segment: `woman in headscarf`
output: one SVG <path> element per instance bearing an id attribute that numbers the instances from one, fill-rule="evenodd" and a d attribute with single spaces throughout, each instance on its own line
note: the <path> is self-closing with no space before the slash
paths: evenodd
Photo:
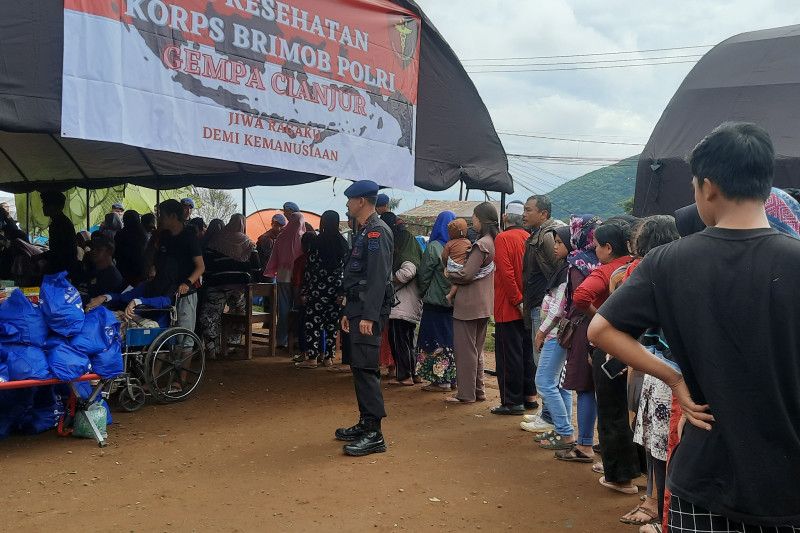
<path id="1" fill-rule="evenodd" d="M 422 306 L 418 287 L 415 281 L 421 261 L 421 250 L 415 238 L 399 219 L 391 227 L 394 237 L 394 249 L 392 269 L 392 279 L 394 287 L 396 305 L 391 308 L 388 327 L 388 336 L 396 369 L 396 384 L 411 386 L 421 381 L 416 375 L 414 352 L 414 333 L 421 316 Z"/>
<path id="2" fill-rule="evenodd" d="M 122 220 L 124 225 L 122 229 L 117 232 L 114 238 L 115 246 L 114 257 L 116 265 L 124 280 L 131 286 L 135 286 L 145 279 L 145 249 L 148 237 L 141 220 L 140 214 L 134 210 L 129 210 L 124 213 Z"/>
<path id="3" fill-rule="evenodd" d="M 337 336 L 339 328 L 340 308 L 337 302 L 337 297 L 342 285 L 344 265 L 347 257 L 348 249 L 347 242 L 339 231 L 340 217 L 336 211 L 328 210 L 321 215 L 319 234 L 312 244 L 305 270 L 301 292 L 301 302 L 305 308 L 303 324 L 307 360 L 296 363 L 299 368 L 315 368 L 321 364 L 327 367 L 332 366 Z"/>
<path id="4" fill-rule="evenodd" d="M 245 294 L 241 285 L 249 279 L 244 274 L 251 273 L 258 268 L 258 260 L 254 245 L 245 233 L 245 217 L 240 214 L 234 214 L 227 225 L 210 236 L 204 250 L 204 261 L 206 268 L 204 275 L 204 286 L 205 294 L 200 307 L 198 321 L 208 354 L 214 359 L 219 353 L 221 316 L 226 306 L 233 312 L 245 313 Z M 236 344 L 244 330 L 234 332 L 230 341 Z"/>
<path id="5" fill-rule="evenodd" d="M 573 250 L 567 257 L 568 269 L 566 293 L 567 297 L 565 317 L 570 320 L 573 333 L 569 339 L 562 344 L 567 350 L 565 376 L 562 385 L 562 389 L 578 391 L 577 409 L 578 437 L 574 447 L 556 452 L 556 457 L 560 460 L 591 463 L 594 459 L 594 436 L 597 414 L 597 405 L 594 390 L 592 368 L 589 362 L 590 346 L 587 333 L 590 320 L 572 304 L 574 292 L 593 270 L 601 265 L 595 251 L 594 233 L 601 221 L 596 215 L 571 216 L 570 225 L 570 239 Z"/>
<path id="6" fill-rule="evenodd" d="M 226 225 L 221 219 L 215 218 L 210 221 L 203 240 L 202 245 L 203 249 L 207 248 L 209 243 L 221 232 L 222 232 Z"/>
<path id="7" fill-rule="evenodd" d="M 417 342 L 416 370 L 419 377 L 430 382 L 422 390 L 432 392 L 450 392 L 455 381 L 456 371 L 453 343 L 453 308 L 446 298 L 451 286 L 444 274 L 444 266 L 442 262 L 442 253 L 449 238 L 447 225 L 457 217 L 452 211 L 444 211 L 437 217 L 423 255 L 416 280 L 419 292 L 422 296 L 423 307 Z"/>
<path id="8" fill-rule="evenodd" d="M 117 232 L 123 228 L 123 222 L 121 216 L 115 212 L 105 214 L 104 221 L 100 224 L 100 229 L 94 232 L 95 233 L 101 232 L 113 241 Z"/>
<path id="9" fill-rule="evenodd" d="M 291 280 L 295 261 L 302 253 L 302 246 L 301 239 L 306 230 L 304 218 L 302 212 L 293 212 L 289 217 L 287 225 L 277 238 L 271 254 L 263 273 L 265 277 L 276 278 L 278 293 L 278 325 L 276 339 L 278 347 L 288 348 L 288 320 L 292 305 L 293 296 Z"/>
<path id="10" fill-rule="evenodd" d="M 454 346 L 457 371 L 458 394 L 454 396 L 448 396 L 445 401 L 455 403 L 473 403 L 477 401 L 485 401 L 483 351 L 489 318 L 493 312 L 494 302 L 494 270 L 480 279 L 475 279 L 478 273 L 493 266 L 495 251 L 494 239 L 499 232 L 499 218 L 495 206 L 488 202 L 484 202 L 475 207 L 472 219 L 472 226 L 479 236 L 469 251 L 463 270 L 448 273 L 450 282 L 460 286 L 454 303 L 453 318 Z"/>

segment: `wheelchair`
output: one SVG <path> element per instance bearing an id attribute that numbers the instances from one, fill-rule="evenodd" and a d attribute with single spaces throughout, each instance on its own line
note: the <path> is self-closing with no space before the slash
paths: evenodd
<path id="1" fill-rule="evenodd" d="M 165 328 L 159 327 L 128 327 L 125 332 L 123 342 L 124 373 L 113 381 L 110 387 L 109 395 L 116 395 L 116 403 L 123 411 L 134 412 L 141 408 L 149 398 L 163 404 L 182 401 L 190 397 L 197 389 L 203 378 L 205 370 L 205 356 L 203 342 L 193 331 L 177 326 L 177 307 L 174 305 L 167 309 L 138 308 L 147 313 L 160 312 L 169 312 L 170 326 Z"/>

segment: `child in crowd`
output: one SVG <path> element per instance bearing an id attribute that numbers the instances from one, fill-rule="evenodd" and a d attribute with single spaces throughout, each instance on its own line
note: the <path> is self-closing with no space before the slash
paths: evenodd
<path id="1" fill-rule="evenodd" d="M 463 270 L 467 255 L 472 243 L 467 237 L 468 226 L 465 220 L 460 218 L 456 218 L 447 225 L 449 240 L 446 244 L 442 253 L 442 263 L 444 264 L 445 276 L 450 272 L 455 272 Z M 446 297 L 447 301 L 452 305 L 453 300 L 458 289 L 458 285 L 452 285 L 450 290 Z"/>

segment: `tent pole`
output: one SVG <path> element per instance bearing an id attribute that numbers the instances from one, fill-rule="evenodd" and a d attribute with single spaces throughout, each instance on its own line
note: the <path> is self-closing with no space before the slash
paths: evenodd
<path id="1" fill-rule="evenodd" d="M 469 194 L 470 190 L 468 187 L 466 190 L 465 198 L 464 196 L 464 201 L 468 201 Z"/>
<path id="2" fill-rule="evenodd" d="M 501 230 L 503 229 L 502 226 L 502 221 L 504 217 L 506 209 L 506 193 L 502 191 L 500 201 L 500 214 Z"/>
<path id="3" fill-rule="evenodd" d="M 86 188 L 86 227 L 87 232 L 90 231 L 91 225 L 91 219 L 90 196 L 90 189 Z"/>
<path id="4" fill-rule="evenodd" d="M 242 190 L 242 214 L 245 218 L 245 222 L 246 220 L 247 215 L 246 200 L 246 196 L 247 188 L 243 187 Z"/>
<path id="5" fill-rule="evenodd" d="M 25 227 L 26 233 L 28 236 L 30 239 L 30 193 L 26 191 L 26 204 Z"/>
<path id="6" fill-rule="evenodd" d="M 160 189 L 156 189 L 156 208 L 160 203 Z"/>
<path id="7" fill-rule="evenodd" d="M 463 180 L 460 180 L 459 197 L 459 201 L 463 201 L 464 184 Z"/>

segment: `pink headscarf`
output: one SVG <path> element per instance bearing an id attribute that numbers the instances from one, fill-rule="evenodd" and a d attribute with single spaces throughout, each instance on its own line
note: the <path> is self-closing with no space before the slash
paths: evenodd
<path id="1" fill-rule="evenodd" d="M 269 259 L 264 271 L 264 276 L 269 277 L 275 277 L 279 270 L 288 271 L 292 270 L 295 260 L 302 254 L 301 239 L 306 230 L 304 218 L 302 212 L 295 212 L 290 215 L 287 225 L 277 238 Z"/>

